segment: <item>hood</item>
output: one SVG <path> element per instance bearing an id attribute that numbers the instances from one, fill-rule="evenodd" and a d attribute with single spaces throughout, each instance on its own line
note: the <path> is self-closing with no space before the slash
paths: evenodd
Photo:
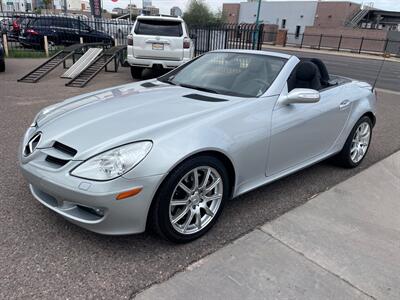
<path id="1" fill-rule="evenodd" d="M 204 114 L 208 115 L 212 112 L 222 109 L 231 103 L 231 101 L 208 101 L 201 98 L 208 94 L 194 90 L 162 83 L 156 80 L 134 83 L 76 97 L 43 109 L 36 118 L 38 130 L 42 132 L 42 140 L 37 148 L 51 148 L 56 141 L 77 150 L 76 160 L 85 159 L 89 156 L 120 145 L 141 140 L 153 140 L 166 136 L 173 130 L 184 128 Z M 231 97 L 222 95 L 211 95 L 216 99 L 231 100 Z M 197 94 L 199 99 L 184 97 L 191 94 Z"/>

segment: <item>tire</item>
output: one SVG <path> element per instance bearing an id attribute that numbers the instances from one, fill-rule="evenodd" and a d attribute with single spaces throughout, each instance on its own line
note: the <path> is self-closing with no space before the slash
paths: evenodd
<path id="1" fill-rule="evenodd" d="M 371 120 L 368 116 L 364 116 L 359 119 L 353 128 L 346 141 L 341 151 L 334 158 L 335 162 L 339 165 L 346 168 L 354 168 L 361 164 L 367 153 L 370 145 L 372 135 L 372 131 L 373 125 Z M 357 134 L 361 134 L 362 126 L 368 126 L 368 135 L 363 136 L 364 140 L 357 142 L 366 145 L 358 147 L 355 141 L 357 138 Z M 361 149 L 361 153 L 359 150 L 355 150 L 356 156 L 354 156 L 353 147 L 356 147 L 356 149 Z"/>
<path id="2" fill-rule="evenodd" d="M 142 76 L 142 72 L 144 68 L 140 67 L 137 67 L 131 66 L 131 74 L 133 79 L 141 79 Z"/>
<path id="3" fill-rule="evenodd" d="M 229 195 L 230 188 L 229 177 L 226 169 L 222 162 L 212 156 L 199 156 L 188 159 L 173 170 L 164 181 L 160 187 L 153 201 L 149 216 L 149 224 L 151 228 L 162 237 L 170 241 L 177 243 L 184 243 L 192 241 L 202 236 L 214 225 L 221 213 L 225 202 Z M 195 174 L 198 174 L 197 185 L 198 189 L 195 188 L 195 182 L 193 179 Z M 205 178 L 208 179 L 204 187 Z"/>
<path id="4" fill-rule="evenodd" d="M 5 70 L 5 63 L 4 59 L 1 59 L 0 62 L 0 72 L 4 72 Z"/>

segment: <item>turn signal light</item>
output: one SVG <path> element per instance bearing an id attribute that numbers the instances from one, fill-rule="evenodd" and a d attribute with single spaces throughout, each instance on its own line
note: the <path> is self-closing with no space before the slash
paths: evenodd
<path id="1" fill-rule="evenodd" d="M 135 188 L 121 193 L 116 196 L 116 200 L 122 200 L 127 198 L 130 197 L 134 196 L 138 194 L 142 191 L 143 188 L 141 187 L 137 187 Z"/>

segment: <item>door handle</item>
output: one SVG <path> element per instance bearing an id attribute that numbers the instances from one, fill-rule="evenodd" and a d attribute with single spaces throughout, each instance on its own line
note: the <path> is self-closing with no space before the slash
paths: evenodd
<path id="1" fill-rule="evenodd" d="M 349 100 L 345 100 L 341 102 L 339 106 L 340 111 L 341 110 L 344 110 L 348 108 L 350 106 L 351 102 Z"/>

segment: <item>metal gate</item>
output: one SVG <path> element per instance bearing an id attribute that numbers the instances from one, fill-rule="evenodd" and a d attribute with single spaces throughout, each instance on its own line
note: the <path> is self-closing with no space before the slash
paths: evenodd
<path id="1" fill-rule="evenodd" d="M 255 25 L 257 24 L 220 24 L 218 25 L 194 26 L 190 28 L 190 34 L 195 44 L 195 54 L 196 56 L 209 51 L 219 49 L 251 49 L 260 50 L 263 42 L 263 24 Z"/>

